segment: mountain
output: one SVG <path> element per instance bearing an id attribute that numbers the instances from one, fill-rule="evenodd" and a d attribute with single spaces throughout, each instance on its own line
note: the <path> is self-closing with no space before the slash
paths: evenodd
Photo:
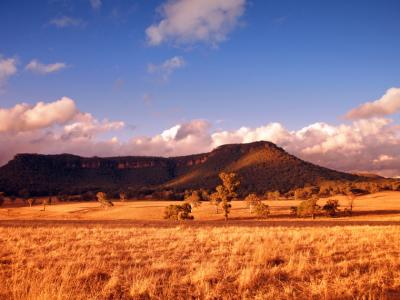
<path id="1" fill-rule="evenodd" d="M 237 173 L 242 183 L 241 187 L 243 191 L 264 192 L 268 190 L 275 190 L 286 191 L 309 184 L 313 185 L 328 180 L 358 180 L 359 176 L 336 171 L 309 163 L 289 154 L 281 148 L 270 142 L 261 141 L 247 144 L 231 144 L 221 146 L 208 153 L 169 158 L 136 156 L 102 158 L 98 157 L 86 158 L 68 154 L 52 155 L 26 154 L 18 154 L 9 162 L 0 169 L 0 191 L 14 194 L 23 189 L 38 195 L 52 193 L 81 193 L 87 191 L 105 190 L 105 191 L 126 189 L 137 190 L 146 188 L 154 190 L 162 190 L 169 189 L 177 191 L 182 191 L 188 189 L 213 189 L 219 183 L 218 174 L 223 171 Z"/>

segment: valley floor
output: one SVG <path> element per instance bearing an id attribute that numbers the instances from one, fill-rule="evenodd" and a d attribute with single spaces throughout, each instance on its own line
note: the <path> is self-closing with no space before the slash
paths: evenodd
<path id="1" fill-rule="evenodd" d="M 294 201 L 267 201 L 271 208 L 271 217 L 267 220 L 256 220 L 242 201 L 234 202 L 230 220 L 225 223 L 221 214 L 215 214 L 215 207 L 207 203 L 194 210 L 195 221 L 177 222 L 162 220 L 164 207 L 172 203 L 168 201 L 149 201 L 115 202 L 115 207 L 103 210 L 96 202 L 74 203 L 63 203 L 47 206 L 44 212 L 39 204 L 31 208 L 6 206 L 0 209 L 0 299 L 240 299 L 400 299 L 400 193 L 390 192 L 358 197 L 355 203 L 355 213 L 353 217 L 305 219 L 289 218 L 289 207 L 298 203 Z M 342 209 L 346 204 L 346 198 L 341 198 Z"/>

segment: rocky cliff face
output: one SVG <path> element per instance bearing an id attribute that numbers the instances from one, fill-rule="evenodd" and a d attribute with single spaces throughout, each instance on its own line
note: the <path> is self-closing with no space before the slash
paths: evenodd
<path id="1" fill-rule="evenodd" d="M 103 158 L 99 157 L 85 158 L 68 154 L 53 155 L 23 154 L 16 155 L 14 159 L 0 169 L 0 191 L 15 193 L 22 189 L 27 189 L 37 194 L 56 193 L 62 191 L 79 192 L 106 189 L 116 190 L 129 188 L 138 189 L 146 187 L 154 189 L 173 189 L 178 190 L 203 188 L 212 189 L 219 183 L 218 174 L 223 171 L 237 173 L 241 179 L 243 189 L 251 191 L 264 192 L 268 190 L 279 190 L 284 191 L 325 180 L 357 180 L 357 176 L 335 171 L 308 163 L 289 154 L 271 142 L 254 142 L 256 143 L 223 145 L 208 153 L 169 158 L 136 156 Z"/>

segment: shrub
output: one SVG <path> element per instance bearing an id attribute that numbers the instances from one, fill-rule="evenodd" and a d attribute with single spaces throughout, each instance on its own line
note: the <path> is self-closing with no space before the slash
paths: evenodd
<path id="1" fill-rule="evenodd" d="M 189 204 L 190 205 L 192 209 L 201 205 L 201 199 L 198 191 L 193 191 L 190 195 L 186 197 L 185 202 Z"/>
<path id="2" fill-rule="evenodd" d="M 165 208 L 164 215 L 164 219 L 169 219 L 178 221 L 179 220 L 191 220 L 195 218 L 191 215 L 191 211 L 192 209 L 190 205 L 191 204 L 185 203 L 181 205 L 170 205 Z"/>
<path id="3" fill-rule="evenodd" d="M 339 205 L 338 200 L 332 199 L 331 199 L 326 202 L 326 203 L 322 208 L 325 212 L 327 215 L 332 217 L 336 216 L 337 212 L 339 211 L 338 209 Z"/>
<path id="4" fill-rule="evenodd" d="M 251 194 L 249 194 L 244 200 L 246 203 L 246 205 L 249 209 L 251 214 L 252 212 L 253 214 L 253 208 L 255 208 L 261 202 L 257 195 L 253 193 Z"/>
<path id="5" fill-rule="evenodd" d="M 121 192 L 120 191 L 119 196 L 121 202 L 125 202 L 127 199 L 127 193 L 125 192 Z"/>
<path id="6" fill-rule="evenodd" d="M 97 200 L 104 208 L 111 207 L 114 205 L 109 199 L 108 201 L 107 194 L 103 192 L 99 192 L 96 194 Z"/>
<path id="7" fill-rule="evenodd" d="M 294 217 L 297 216 L 298 216 L 298 207 L 296 206 L 291 206 L 290 209 L 290 215 Z"/>
<path id="8" fill-rule="evenodd" d="M 255 209 L 255 211 L 254 211 L 257 216 L 261 218 L 266 218 L 268 217 L 270 213 L 269 206 L 265 204 L 260 201 L 260 202 L 256 204 Z"/>
<path id="9" fill-rule="evenodd" d="M 314 198 L 302 201 L 298 207 L 297 208 L 297 216 L 301 217 L 305 217 L 310 216 L 314 219 L 320 207 L 317 204 L 317 200 L 314 196 Z"/>

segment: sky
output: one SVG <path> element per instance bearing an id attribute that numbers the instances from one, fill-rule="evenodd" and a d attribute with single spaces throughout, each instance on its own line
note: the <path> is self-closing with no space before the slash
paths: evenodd
<path id="1" fill-rule="evenodd" d="M 82 0 L 12 1 L 2 0 L 0 4 L 0 166 L 19 152 L 53 153 L 72 153 L 85 156 L 148 155 L 172 156 L 209 151 L 221 144 L 269 140 L 301 158 L 335 169 L 351 172 L 372 172 L 387 176 L 400 176 L 400 2 L 396 0 L 298 1 L 232 0 Z"/>

